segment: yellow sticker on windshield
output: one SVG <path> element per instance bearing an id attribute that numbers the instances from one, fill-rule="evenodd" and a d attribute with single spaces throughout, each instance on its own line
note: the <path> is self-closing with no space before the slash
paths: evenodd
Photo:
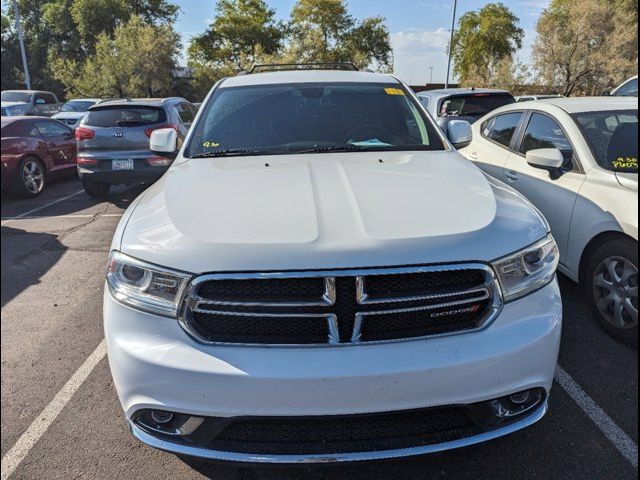
<path id="1" fill-rule="evenodd" d="M 638 169 L 638 159 L 634 157 L 619 157 L 611 163 L 614 168 L 627 169 Z"/>
<path id="2" fill-rule="evenodd" d="M 394 88 L 385 88 L 385 90 L 386 94 L 390 95 L 405 96 L 405 94 L 403 90 L 402 89 Z"/>
<path id="3" fill-rule="evenodd" d="M 218 143 L 213 142 L 209 141 L 206 141 L 202 144 L 204 148 L 216 148 L 220 146 L 220 144 Z"/>

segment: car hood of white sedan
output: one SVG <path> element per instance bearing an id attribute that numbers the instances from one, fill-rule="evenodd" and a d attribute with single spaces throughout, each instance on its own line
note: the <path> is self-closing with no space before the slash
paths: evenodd
<path id="1" fill-rule="evenodd" d="M 439 152 L 381 153 L 348 153 L 213 158 L 179 161 L 131 207 L 132 213 L 124 217 L 125 226 L 120 243 L 117 233 L 113 246 L 132 256 L 161 265 L 195 273 L 218 272 L 349 268 L 492 260 L 530 244 L 547 234 L 548 227 L 537 211 L 514 190 L 487 176 L 457 153 Z"/>
<path id="2" fill-rule="evenodd" d="M 627 188 L 636 192 L 638 191 L 638 173 L 623 173 L 619 172 L 615 174 L 618 181 L 623 187 Z"/>

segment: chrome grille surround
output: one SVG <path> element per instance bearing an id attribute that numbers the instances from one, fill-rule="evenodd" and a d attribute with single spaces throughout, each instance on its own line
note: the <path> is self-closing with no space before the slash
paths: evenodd
<path id="1" fill-rule="evenodd" d="M 290 348 L 301 347 L 346 346 L 408 341 L 474 332 L 486 328 L 499 314 L 503 306 L 502 292 L 494 270 L 486 263 L 460 263 L 458 264 L 379 268 L 269 272 L 204 274 L 194 278 L 186 289 L 179 311 L 178 322 L 186 332 L 197 341 L 204 344 L 218 345 Z M 234 316 L 280 318 L 325 318 L 327 329 L 327 343 L 282 344 L 211 341 L 199 334 L 194 327 L 192 313 L 199 313 Z M 372 315 L 392 315 L 398 313 L 434 310 L 471 304 L 483 301 L 489 301 L 484 315 L 476 328 L 422 336 L 370 341 L 361 341 L 361 329 L 366 317 Z M 314 302 L 236 302 L 203 298 L 198 295 L 198 289 L 203 283 L 219 280 L 256 280 L 310 278 L 324 278 L 325 292 Z M 366 291 L 366 277 L 374 275 L 394 275 L 458 271 L 475 270 L 483 273 L 484 283 L 476 288 L 434 294 L 370 299 Z M 335 305 L 337 300 L 335 286 L 337 277 L 353 277 L 355 283 L 356 301 L 362 307 L 376 305 L 380 308 L 356 313 L 353 322 L 353 330 L 348 341 L 340 338 L 339 327 L 340 319 L 333 313 L 290 313 L 286 308 L 327 307 Z M 210 308 L 215 307 L 268 307 L 267 311 L 227 311 Z M 402 309 L 402 303 L 443 300 L 433 304 Z M 460 296 L 469 296 L 461 300 L 448 300 Z M 283 312 L 273 312 L 281 307 Z"/>

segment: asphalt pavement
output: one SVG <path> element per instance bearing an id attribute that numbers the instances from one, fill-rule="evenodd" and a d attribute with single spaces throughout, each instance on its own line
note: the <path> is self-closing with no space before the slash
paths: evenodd
<path id="1" fill-rule="evenodd" d="M 104 271 L 112 235 L 125 209 L 142 190 L 138 188 L 120 188 L 106 201 L 92 199 L 84 193 L 76 179 L 51 184 L 42 196 L 31 200 L 2 198 L 1 299 L 1 429 L 2 479 L 154 479 L 158 478 L 271 479 L 542 479 L 637 479 L 638 405 L 638 350 L 616 342 L 597 327 L 577 287 L 566 278 L 560 278 L 564 304 L 564 331 L 556 383 L 550 398 L 550 411 L 541 422 L 525 430 L 491 442 L 458 450 L 408 459 L 335 466 L 271 467 L 209 463 L 157 451 L 137 442 L 129 432 L 114 389 L 104 351 L 101 308 Z"/>

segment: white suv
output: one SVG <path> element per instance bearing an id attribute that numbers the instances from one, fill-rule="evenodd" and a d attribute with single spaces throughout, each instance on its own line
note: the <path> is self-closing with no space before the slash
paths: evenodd
<path id="1" fill-rule="evenodd" d="M 167 173 L 130 206 L 116 231 L 109 260 L 104 298 L 104 315 L 110 365 L 118 395 L 134 435 L 148 445 L 180 454 L 221 460 L 284 463 L 335 462 L 407 456 L 459 447 L 491 439 L 531 425 L 544 415 L 557 359 L 561 329 L 561 299 L 555 275 L 559 254 L 546 221 L 520 194 L 487 176 L 455 151 L 409 89 L 394 76 L 343 70 L 253 73 L 223 80 L 212 89 L 183 145 L 178 147 L 175 129 L 154 130 L 150 145 L 155 154 L 177 157 Z"/>

